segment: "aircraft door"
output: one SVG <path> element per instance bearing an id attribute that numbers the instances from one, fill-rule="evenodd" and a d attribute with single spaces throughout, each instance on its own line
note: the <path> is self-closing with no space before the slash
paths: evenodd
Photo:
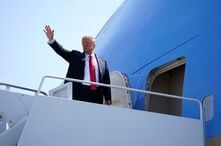
<path id="1" fill-rule="evenodd" d="M 112 105 L 115 106 L 123 107 L 128 108 L 132 108 L 132 102 L 131 95 L 130 91 L 124 90 L 123 89 L 111 88 L 112 101 Z M 128 87 L 129 86 L 128 84 L 128 80 L 126 76 L 127 75 L 125 75 L 118 71 L 112 71 L 114 72 L 110 72 L 110 77 L 111 85 L 115 85 L 124 87 Z"/>

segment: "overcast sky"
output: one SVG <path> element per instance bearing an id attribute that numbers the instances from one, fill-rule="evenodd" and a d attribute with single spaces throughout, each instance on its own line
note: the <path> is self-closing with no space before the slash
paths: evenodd
<path id="1" fill-rule="evenodd" d="M 1 68 L 0 75 L 0 82 L 8 83 L 37 89 L 39 85 L 41 78 L 46 75 L 50 75 L 63 77 L 66 75 L 68 64 L 55 53 L 47 44 L 47 39 L 43 31 L 43 29 L 46 24 L 50 25 L 55 31 L 55 37 L 66 49 L 76 49 L 82 51 L 81 44 L 81 37 L 86 34 L 96 36 L 106 22 L 120 5 L 125 0 L 67 0 L 63 1 L 59 0 L 21 0 L 17 1 L 7 0 L 1 0 L 0 11 L 0 45 L 1 43 L 0 51 L 0 64 Z M 47 91 L 47 90 L 62 83 L 62 81 L 55 82 L 51 80 L 47 80 L 42 89 Z"/>

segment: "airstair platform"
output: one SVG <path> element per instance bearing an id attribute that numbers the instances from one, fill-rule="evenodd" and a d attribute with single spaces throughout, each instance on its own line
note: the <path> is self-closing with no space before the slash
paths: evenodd
<path id="1" fill-rule="evenodd" d="M 203 146 L 203 124 L 201 120 L 187 118 L 161 114 L 123 108 L 89 103 L 77 101 L 71 101 L 57 98 L 38 96 L 34 101 L 30 114 L 18 143 L 18 146 L 71 146 L 75 145 L 80 146 L 84 146 L 88 145 L 95 146 L 121 146 L 164 146 Z"/>

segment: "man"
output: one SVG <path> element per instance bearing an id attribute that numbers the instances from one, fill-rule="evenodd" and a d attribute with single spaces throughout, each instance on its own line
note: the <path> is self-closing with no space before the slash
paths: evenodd
<path id="1" fill-rule="evenodd" d="M 54 30 L 51 29 L 49 25 L 46 25 L 44 31 L 48 39 L 48 43 L 54 50 L 54 51 L 67 61 L 69 65 L 68 71 L 66 77 L 69 78 L 81 79 L 81 80 L 97 82 L 108 84 L 110 84 L 110 79 L 109 72 L 106 61 L 100 58 L 94 53 L 95 45 L 95 38 L 94 38 L 90 36 L 83 36 L 82 41 L 83 53 L 80 52 L 75 50 L 69 51 L 64 49 L 54 38 Z M 73 82 L 73 99 L 83 101 L 97 103 L 102 104 L 103 102 L 103 96 L 105 101 L 104 103 L 108 105 L 112 104 L 111 103 L 111 95 L 110 88 L 87 84 L 77 83 Z"/>

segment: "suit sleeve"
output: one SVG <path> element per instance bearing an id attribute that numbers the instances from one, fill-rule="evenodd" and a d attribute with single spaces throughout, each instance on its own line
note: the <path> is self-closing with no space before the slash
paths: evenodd
<path id="1" fill-rule="evenodd" d="M 54 43 L 49 44 L 53 49 L 54 51 L 68 62 L 70 62 L 71 55 L 71 51 L 69 51 L 65 49 L 56 41 L 52 42 Z"/>
<path id="2" fill-rule="evenodd" d="M 109 71 L 106 61 L 105 62 L 105 69 L 104 80 L 105 84 L 110 84 L 110 78 Z M 102 92 L 104 92 L 105 100 L 110 100 L 111 102 L 111 88 L 107 87 L 104 87 L 104 91 Z"/>

